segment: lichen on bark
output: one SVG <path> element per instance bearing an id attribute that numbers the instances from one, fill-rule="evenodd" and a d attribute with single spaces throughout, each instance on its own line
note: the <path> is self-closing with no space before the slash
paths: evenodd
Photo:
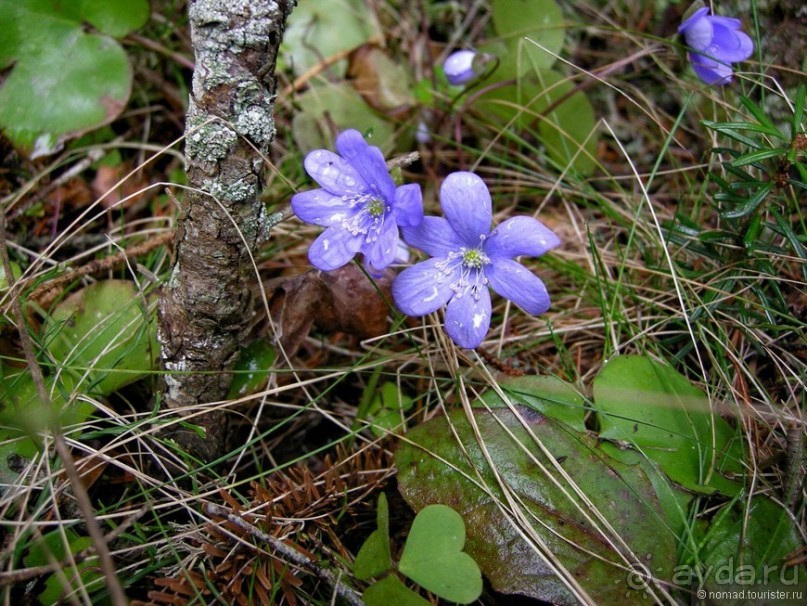
<path id="1" fill-rule="evenodd" d="M 160 302 L 160 337 L 166 384 L 163 405 L 195 415 L 188 421 L 204 429 L 204 437 L 191 430 L 173 429 L 169 434 L 181 447 L 202 460 L 209 461 L 220 455 L 227 436 L 226 415 L 214 403 L 225 399 L 232 377 L 231 371 L 252 315 L 252 288 L 256 279 L 250 259 L 265 235 L 266 212 L 258 197 L 263 185 L 262 160 L 275 133 L 272 111 L 276 92 L 274 72 L 279 45 L 295 0 L 192 0 L 188 6 L 195 65 L 186 124 L 186 165 L 189 187 L 180 209 L 175 239 L 175 265 Z"/>

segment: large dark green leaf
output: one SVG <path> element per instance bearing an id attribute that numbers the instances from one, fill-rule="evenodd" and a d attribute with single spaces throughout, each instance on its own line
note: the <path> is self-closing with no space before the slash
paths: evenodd
<path id="1" fill-rule="evenodd" d="M 677 520 L 669 522 L 650 479 L 641 465 L 620 462 L 605 455 L 597 446 L 596 438 L 581 434 L 524 406 L 515 406 L 516 416 L 508 407 L 486 411 L 474 409 L 473 415 L 481 440 L 500 479 L 524 507 L 524 515 L 550 551 L 598 604 L 623 604 L 634 593 L 626 583 L 625 560 L 636 562 L 607 529 L 603 531 L 592 510 L 568 485 L 553 464 L 560 465 L 641 562 L 659 578 L 670 578 L 675 561 Z M 410 431 L 396 453 L 400 490 L 407 502 L 418 511 L 431 504 L 444 503 L 463 515 L 467 531 L 466 551 L 472 556 L 497 591 L 519 593 L 558 604 L 577 604 L 577 600 L 541 557 L 533 541 L 526 539 L 511 516 L 503 513 L 509 506 L 464 411 L 457 410 L 442 418 L 433 419 Z"/>

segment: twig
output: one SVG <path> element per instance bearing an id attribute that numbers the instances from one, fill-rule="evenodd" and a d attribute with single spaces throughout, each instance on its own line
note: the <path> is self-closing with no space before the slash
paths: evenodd
<path id="1" fill-rule="evenodd" d="M 115 566 L 94 511 L 88 494 L 82 483 L 74 462 L 58 423 L 52 423 L 52 432 L 56 451 L 62 461 L 75 497 L 98 557 L 105 577 L 112 602 L 116 606 L 126 606 L 128 601 L 116 572 Z M 19 282 L 14 280 L 6 243 L 6 213 L 0 209 L 0 255 L 9 285 L 9 295 L 13 315 L 17 324 L 20 342 L 42 406 L 46 408 L 46 413 L 50 413 L 50 400 L 42 371 L 37 361 L 31 337 L 26 329 L 25 317 L 17 287 Z"/>
<path id="2" fill-rule="evenodd" d="M 365 606 L 359 593 L 340 581 L 338 577 L 331 571 L 313 561 L 302 553 L 256 527 L 241 517 L 213 503 L 206 503 L 205 510 L 208 515 L 225 519 L 251 535 L 260 541 L 266 543 L 275 551 L 295 564 L 311 572 L 331 586 L 337 594 L 343 598 L 352 606 Z"/>
<path id="3" fill-rule="evenodd" d="M 102 259 L 95 259 L 84 265 L 71 270 L 36 288 L 29 298 L 35 301 L 43 308 L 47 309 L 64 285 L 79 278 L 89 275 L 112 269 L 124 262 L 128 258 L 141 256 L 160 246 L 164 245 L 170 242 L 174 236 L 173 229 L 147 240 L 139 244 L 131 246 L 123 250 Z"/>

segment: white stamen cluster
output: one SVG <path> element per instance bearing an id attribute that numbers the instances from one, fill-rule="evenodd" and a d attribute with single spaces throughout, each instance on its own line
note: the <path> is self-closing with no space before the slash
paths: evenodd
<path id="1" fill-rule="evenodd" d="M 440 285 L 459 268 L 459 277 L 448 286 L 455 294 L 455 298 L 460 298 L 469 292 L 475 300 L 479 299 L 481 289 L 486 288 L 488 283 L 483 268 L 491 262 L 489 257 L 479 248 L 470 248 L 462 247 L 457 251 L 450 251 L 445 259 L 435 264 L 435 268 L 438 270 L 436 282 Z"/>
<path id="2" fill-rule="evenodd" d="M 376 242 L 379 234 L 382 230 L 386 217 L 391 211 L 391 207 L 384 201 L 382 197 L 372 193 L 363 193 L 351 197 L 343 195 L 343 199 L 351 209 L 361 206 L 360 210 L 353 216 L 342 221 L 342 227 L 353 235 L 365 235 L 365 241 L 369 244 Z"/>

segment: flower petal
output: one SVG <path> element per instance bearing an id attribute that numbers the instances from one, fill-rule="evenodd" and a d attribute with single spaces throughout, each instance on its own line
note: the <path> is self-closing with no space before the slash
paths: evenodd
<path id="1" fill-rule="evenodd" d="M 359 194 L 369 191 L 369 187 L 357 170 L 347 160 L 328 150 L 321 149 L 312 151 L 305 157 L 304 164 L 307 173 L 323 188 L 335 195 L 353 197 Z"/>
<path id="2" fill-rule="evenodd" d="M 357 208 L 353 208 L 340 196 L 334 195 L 324 189 L 315 189 L 295 194 L 291 200 L 292 210 L 299 219 L 305 222 L 326 227 L 340 224 L 358 212 Z"/>
<path id="3" fill-rule="evenodd" d="M 384 198 L 387 203 L 392 203 L 395 196 L 395 185 L 387 169 L 383 154 L 379 148 L 368 144 L 358 130 L 350 129 L 339 134 L 335 142 L 336 148 L 340 155 L 351 164 L 362 177 L 371 192 Z"/>
<path id="4" fill-rule="evenodd" d="M 398 246 L 399 234 L 397 225 L 393 216 L 388 215 L 379 233 L 373 236 L 373 242 L 365 242 L 362 246 L 362 251 L 365 256 L 366 265 L 369 271 L 375 275 L 380 273 L 395 260 L 398 250 Z"/>
<path id="5" fill-rule="evenodd" d="M 454 342 L 461 347 L 472 349 L 480 345 L 484 339 L 489 329 L 491 318 L 491 303 L 489 291 L 485 288 L 479 291 L 478 299 L 468 293 L 463 296 L 452 298 L 447 307 L 445 318 L 445 329 Z"/>
<path id="6" fill-rule="evenodd" d="M 522 255 L 539 256 L 560 245 L 560 239 L 547 227 L 541 222 L 531 217 L 523 216 L 517 216 L 504 221 L 494 229 L 491 235 L 484 244 L 484 252 L 491 257 L 502 257 L 511 258 Z"/>
<path id="7" fill-rule="evenodd" d="M 446 257 L 450 251 L 458 251 L 463 244 L 446 219 L 441 217 L 425 216 L 418 227 L 405 227 L 401 229 L 405 241 L 410 245 L 421 250 L 434 257 Z"/>
<path id="8" fill-rule="evenodd" d="M 332 271 L 348 263 L 360 249 L 364 239 L 364 235 L 354 235 L 340 227 L 329 227 L 313 242 L 308 251 L 309 261 L 317 268 L 324 271 Z"/>
<path id="9" fill-rule="evenodd" d="M 392 294 L 396 305 L 404 314 L 415 317 L 422 316 L 435 311 L 447 303 L 454 293 L 450 286 L 453 280 L 443 279 L 438 282 L 440 271 L 435 265 L 444 259 L 433 258 L 410 267 L 401 272 L 394 280 L 392 286 Z"/>
<path id="10" fill-rule="evenodd" d="M 522 265 L 509 259 L 500 258 L 495 260 L 485 268 L 485 274 L 491 287 L 500 295 L 510 300 L 529 314 L 536 315 L 546 312 L 550 305 L 549 295 L 543 282 Z"/>
<path id="11" fill-rule="evenodd" d="M 441 187 L 440 194 L 441 205 L 446 218 L 453 229 L 465 245 L 472 248 L 479 246 L 481 238 L 489 235 L 492 217 L 492 204 L 490 194 L 487 187 L 480 177 L 470 172 L 461 171 L 448 174 Z"/>
<path id="12" fill-rule="evenodd" d="M 422 194 L 420 185 L 416 184 L 406 184 L 396 188 L 394 197 L 393 212 L 399 226 L 415 226 L 419 225 L 423 218 L 423 213 Z"/>
<path id="13" fill-rule="evenodd" d="M 701 80 L 710 85 L 724 85 L 730 82 L 733 71 L 730 65 L 720 63 L 703 55 L 696 53 L 690 53 L 689 55 L 692 66 L 695 72 Z"/>
<path id="14" fill-rule="evenodd" d="M 704 52 L 718 61 L 727 63 L 743 61 L 749 58 L 753 52 L 754 47 L 752 39 L 748 35 L 743 32 L 730 30 L 720 26 L 716 26 L 714 32 L 714 37 L 712 45 Z"/>
<path id="15" fill-rule="evenodd" d="M 698 51 L 703 51 L 711 44 L 713 36 L 713 28 L 710 16 L 708 15 L 709 9 L 704 7 L 694 12 L 687 20 L 683 22 L 679 28 L 679 33 L 683 34 L 687 45 L 692 49 Z"/>

